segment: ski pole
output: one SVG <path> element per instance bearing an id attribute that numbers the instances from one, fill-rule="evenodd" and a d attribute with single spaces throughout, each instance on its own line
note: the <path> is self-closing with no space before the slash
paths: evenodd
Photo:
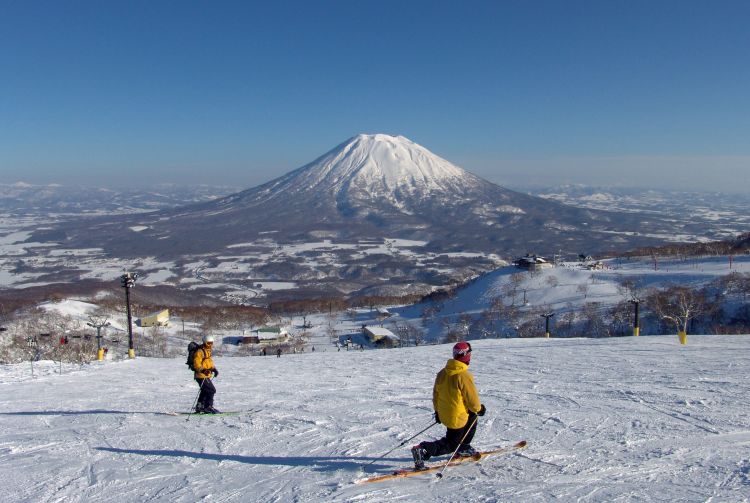
<path id="1" fill-rule="evenodd" d="M 366 468 L 375 462 L 381 459 L 396 449 L 403 446 L 408 442 L 431 428 L 437 424 L 439 424 L 436 420 L 428 426 L 422 430 L 411 437 L 403 441 L 398 445 L 377 458 L 366 464 L 362 466 L 362 470 Z"/>
<path id="2" fill-rule="evenodd" d="M 442 475 L 445 470 L 455 456 L 458 450 L 469 433 L 477 422 L 478 416 L 475 416 L 470 427 L 469 427 L 456 448 L 450 458 L 445 464 L 442 468 L 439 473 L 436 474 L 436 477 L 440 479 L 444 475 Z"/>
<path id="3" fill-rule="evenodd" d="M 187 416 L 186 421 L 189 421 L 190 417 L 195 409 L 195 407 L 196 407 L 202 391 L 203 384 L 204 384 L 206 379 L 203 379 L 201 382 L 198 395 L 193 406 Z"/>

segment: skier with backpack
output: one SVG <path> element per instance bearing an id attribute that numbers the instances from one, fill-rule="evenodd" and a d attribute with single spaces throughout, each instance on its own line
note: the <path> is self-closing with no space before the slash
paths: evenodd
<path id="1" fill-rule="evenodd" d="M 212 376 L 218 377 L 219 373 L 215 367 L 211 357 L 214 338 L 212 335 L 204 335 L 202 339 L 203 343 L 201 345 L 191 342 L 188 347 L 188 359 L 187 363 L 190 369 L 194 371 L 194 377 L 200 388 L 199 396 L 195 408 L 195 412 L 199 414 L 216 414 L 220 412 L 213 407 L 213 400 L 216 390 L 211 380 Z"/>
<path id="2" fill-rule="evenodd" d="M 476 431 L 477 417 L 485 415 L 486 409 L 480 401 L 474 382 L 473 376 L 468 370 L 472 351 L 470 343 L 461 341 L 453 345 L 453 357 L 437 375 L 433 389 L 433 405 L 436 423 L 442 423 L 447 429 L 445 436 L 437 441 L 419 443 L 411 448 L 416 470 L 425 469 L 425 461 L 432 457 L 455 452 L 457 456 L 473 456 L 477 452 L 470 444 Z"/>

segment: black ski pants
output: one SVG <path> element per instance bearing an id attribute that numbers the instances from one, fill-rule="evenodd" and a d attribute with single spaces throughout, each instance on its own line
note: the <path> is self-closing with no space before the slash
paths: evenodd
<path id="1" fill-rule="evenodd" d="M 446 454 L 452 454 L 460 444 L 465 445 L 469 445 L 473 438 L 477 427 L 476 414 L 470 411 L 467 423 L 462 428 L 454 429 L 447 428 L 445 436 L 437 441 L 429 442 L 421 442 L 421 447 L 425 449 L 427 453 L 425 459 Z"/>
<path id="2" fill-rule="evenodd" d="M 210 378 L 195 378 L 196 382 L 201 386 L 199 395 L 196 407 L 198 409 L 202 409 L 210 407 L 213 407 L 213 400 L 216 389 L 212 382 Z"/>

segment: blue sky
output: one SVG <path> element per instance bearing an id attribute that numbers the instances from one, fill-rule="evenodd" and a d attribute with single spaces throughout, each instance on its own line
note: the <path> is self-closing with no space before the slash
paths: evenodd
<path id="1" fill-rule="evenodd" d="M 0 4 L 0 182 L 83 183 L 94 185 L 141 185 L 152 182 L 203 183 L 251 187 L 299 167 L 357 133 L 399 133 L 478 175 L 503 185 L 577 183 L 747 191 L 739 182 L 750 170 L 750 1 L 408 1 L 193 2 L 5 1 Z"/>

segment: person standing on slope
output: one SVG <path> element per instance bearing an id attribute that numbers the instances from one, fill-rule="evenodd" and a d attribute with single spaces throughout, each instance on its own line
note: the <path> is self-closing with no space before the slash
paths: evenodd
<path id="1" fill-rule="evenodd" d="M 437 441 L 419 443 L 411 449 L 416 469 L 424 469 L 424 462 L 432 457 L 451 453 L 457 450 L 457 456 L 472 456 L 477 452 L 470 444 L 476 431 L 477 417 L 485 415 L 486 409 L 480 401 L 474 382 L 473 376 L 468 370 L 472 351 L 470 343 L 461 341 L 453 346 L 453 357 L 437 375 L 433 389 L 433 404 L 436 422 L 445 425 L 447 429 L 445 436 Z"/>
<path id="2" fill-rule="evenodd" d="M 203 343 L 195 352 L 193 358 L 194 378 L 200 387 L 200 391 L 195 410 L 196 413 L 213 414 L 219 413 L 219 411 L 213 407 L 213 401 L 216 389 L 211 380 L 212 376 L 218 377 L 219 373 L 215 367 L 211 356 L 214 339 L 213 335 L 203 335 Z"/>

